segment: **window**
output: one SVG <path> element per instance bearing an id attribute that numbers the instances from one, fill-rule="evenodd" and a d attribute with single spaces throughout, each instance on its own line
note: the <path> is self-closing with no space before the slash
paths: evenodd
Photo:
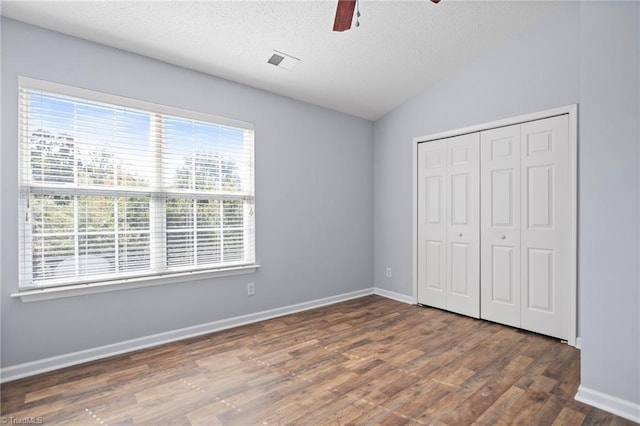
<path id="1" fill-rule="evenodd" d="M 119 282 L 135 277 L 152 277 L 198 271 L 224 270 L 254 264 L 254 212 L 253 125 L 50 83 L 20 78 L 20 204 L 21 208 L 20 251 L 20 290 L 92 283 Z"/>

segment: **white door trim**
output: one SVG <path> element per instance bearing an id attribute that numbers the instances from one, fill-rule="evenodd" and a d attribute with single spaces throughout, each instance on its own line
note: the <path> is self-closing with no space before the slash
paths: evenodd
<path id="1" fill-rule="evenodd" d="M 577 121 L 578 108 L 577 103 L 565 106 L 547 110 L 509 118 L 428 135 L 415 137 L 412 142 L 412 168 L 413 172 L 412 185 L 412 238 L 413 242 L 412 259 L 413 300 L 417 305 L 417 288 L 418 284 L 417 273 L 418 264 L 417 255 L 417 234 L 418 224 L 417 219 L 418 181 L 417 176 L 418 144 L 424 142 L 497 128 L 562 115 L 568 115 L 569 127 L 569 135 L 571 194 L 571 262 L 570 269 L 571 273 L 570 286 L 570 334 L 568 340 L 569 345 L 576 346 L 577 332 L 577 201 Z"/>

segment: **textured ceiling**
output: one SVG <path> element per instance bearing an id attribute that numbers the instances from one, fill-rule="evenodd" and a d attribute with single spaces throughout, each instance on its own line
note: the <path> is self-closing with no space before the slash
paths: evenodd
<path id="1" fill-rule="evenodd" d="M 331 31 L 337 0 L 307 1 L 299 0 L 294 2 L 272 1 L 124 1 L 72 2 L 2 1 L 2 15 L 14 19 L 154 58 L 269 91 L 371 120 L 375 120 L 445 76 L 448 72 L 529 26 L 556 7 L 558 2 L 501 1 L 497 2 L 444 0 L 437 5 L 428 0 L 390 1 L 360 0 L 361 27 L 340 33 Z M 293 70 L 287 71 L 266 63 L 275 49 L 302 60 Z"/>

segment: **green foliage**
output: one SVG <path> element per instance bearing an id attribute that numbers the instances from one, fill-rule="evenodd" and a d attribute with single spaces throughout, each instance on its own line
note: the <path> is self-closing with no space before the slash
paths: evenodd
<path id="1" fill-rule="evenodd" d="M 56 269 L 62 262 L 79 255 L 81 260 L 91 256 L 109 260 L 109 270 L 100 269 L 99 273 L 150 269 L 150 200 L 149 196 L 63 195 L 34 190 L 30 195 L 33 271 L 35 280 L 56 276 Z M 168 267 L 195 265 L 242 259 L 243 254 L 243 204 L 241 200 L 181 197 L 166 199 L 165 209 Z M 84 152 L 77 148 L 74 139 L 66 135 L 54 135 L 45 130 L 37 130 L 31 136 L 31 172 L 34 183 L 57 184 L 76 184 L 87 187 L 148 187 L 149 183 L 104 147 Z M 213 153 L 199 153 L 185 158 L 182 166 L 176 171 L 172 185 L 174 189 L 197 192 L 238 193 L 241 189 L 241 181 L 236 163 Z"/>
<path id="2" fill-rule="evenodd" d="M 226 192 L 236 192 L 241 190 L 241 183 L 237 165 L 233 161 L 226 159 L 215 153 L 196 153 L 195 155 L 189 156 L 184 159 L 184 164 L 177 170 L 174 178 L 173 185 L 176 189 L 180 189 L 202 191 L 214 191 L 218 190 Z"/>
<path id="3" fill-rule="evenodd" d="M 74 179 L 74 168 L 76 153 L 75 145 L 72 137 L 62 134 L 57 136 L 46 130 L 40 129 L 32 133 L 30 140 L 31 149 L 30 154 L 32 177 L 35 182 L 73 183 Z"/>

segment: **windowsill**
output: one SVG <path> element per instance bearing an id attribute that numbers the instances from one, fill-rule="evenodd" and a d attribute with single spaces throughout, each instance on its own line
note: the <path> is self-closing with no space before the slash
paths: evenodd
<path id="1" fill-rule="evenodd" d="M 24 303 L 85 295 L 153 286 L 216 278 L 254 273 L 261 266 L 256 264 L 243 266 L 226 268 L 213 271 L 201 271 L 178 273 L 157 277 L 148 277 L 134 278 L 102 283 L 95 283 L 56 287 L 21 291 L 11 294 L 11 297 L 18 297 Z"/>

